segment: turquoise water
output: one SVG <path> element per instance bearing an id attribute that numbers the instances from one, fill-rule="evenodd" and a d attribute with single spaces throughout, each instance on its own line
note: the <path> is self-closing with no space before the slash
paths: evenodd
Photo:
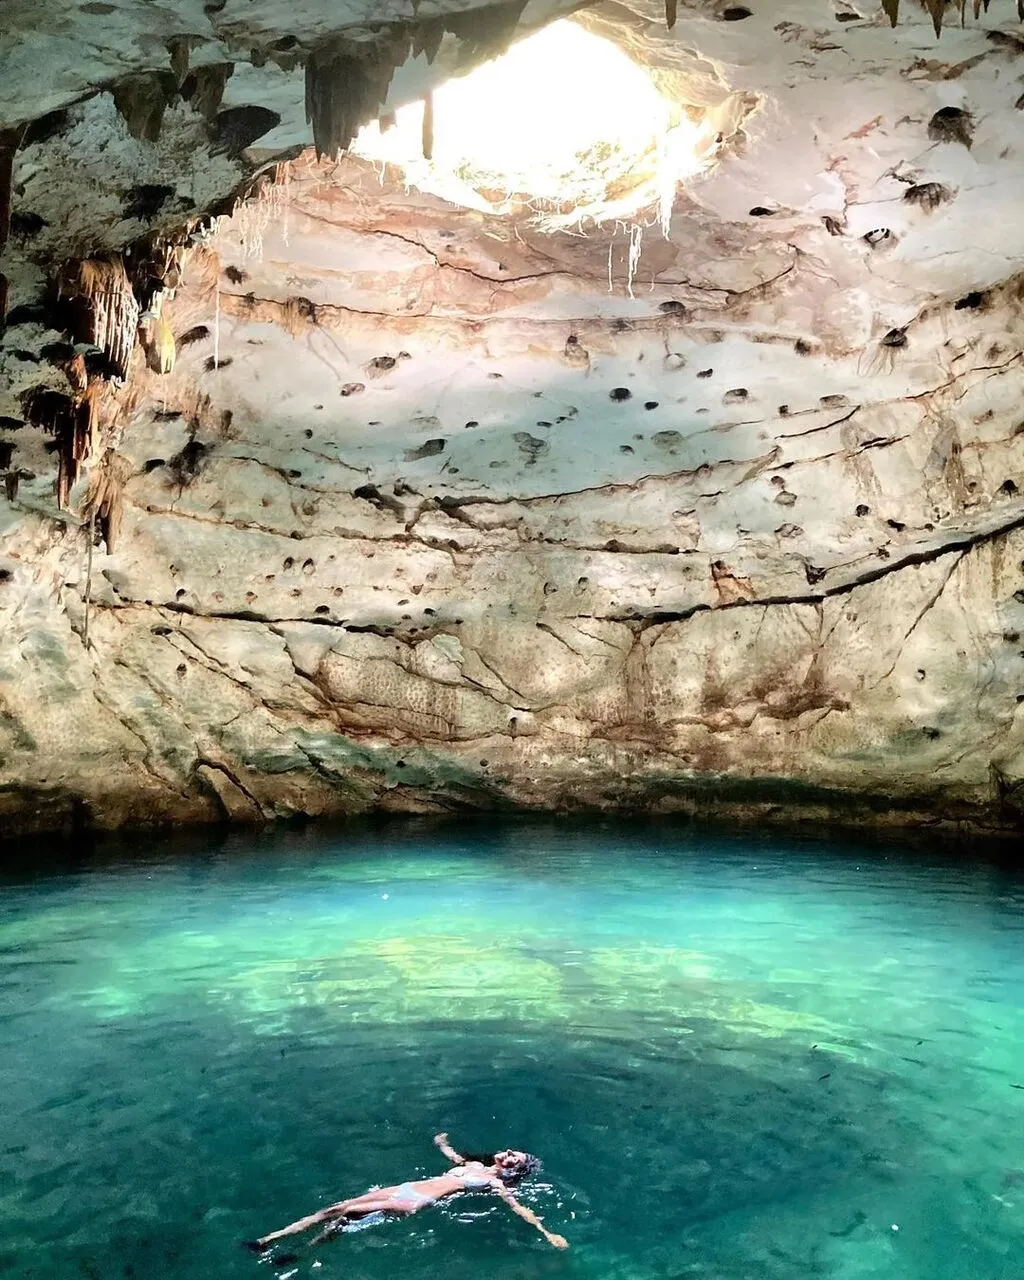
<path id="1" fill-rule="evenodd" d="M 204 846 L 111 847 L 84 861 L 28 871 L 8 863 L 0 875 L 0 1272 L 7 1278 L 166 1280 L 433 1278 L 467 1270 L 496 1279 L 849 1280 L 1018 1280 L 1024 1270 L 1024 880 L 996 864 L 763 837 L 728 837 L 669 826 L 475 822 L 370 824 L 340 833 L 211 836 Z M 238 1243 L 344 1195 L 440 1168 L 430 1137 L 441 1128 L 470 1151 L 522 1145 L 545 1161 L 522 1195 L 573 1247 L 560 1254 L 500 1205 L 480 1196 L 349 1235 L 285 1265 L 253 1260 Z"/>

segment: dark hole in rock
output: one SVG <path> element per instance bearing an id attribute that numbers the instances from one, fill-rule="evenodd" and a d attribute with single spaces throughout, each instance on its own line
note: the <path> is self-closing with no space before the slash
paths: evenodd
<path id="1" fill-rule="evenodd" d="M 375 370 L 381 372 L 386 372 L 395 368 L 397 361 L 396 357 L 384 355 L 373 358 L 370 362 L 370 367 Z"/>
<path id="2" fill-rule="evenodd" d="M 657 432 L 651 437 L 653 443 L 659 447 L 670 448 L 679 445 L 682 441 L 682 436 L 680 431 L 670 429 Z"/>
<path id="3" fill-rule="evenodd" d="M 28 124 L 22 137 L 21 144 L 22 148 L 48 141 L 60 134 L 66 129 L 70 121 L 69 112 L 65 109 L 58 109 L 37 118 Z"/>
<path id="4" fill-rule="evenodd" d="M 765 206 L 758 205 L 753 207 L 749 211 L 749 216 L 754 217 L 771 217 L 778 211 Z"/>
<path id="5" fill-rule="evenodd" d="M 175 599 L 180 600 L 184 598 L 188 592 L 183 588 L 179 588 L 175 593 Z"/>
<path id="6" fill-rule="evenodd" d="M 546 428 L 550 428 L 552 425 L 551 421 L 540 420 L 535 424 L 539 427 Z"/>
<path id="7" fill-rule="evenodd" d="M 577 581 L 577 587 L 582 588 L 586 588 L 589 584 L 589 579 L 586 577 L 580 577 Z"/>
<path id="8" fill-rule="evenodd" d="M 831 236 L 838 237 L 843 234 L 843 225 L 839 220 L 830 215 L 825 215 L 822 220 L 826 229 Z"/>
<path id="9" fill-rule="evenodd" d="M 629 400 L 633 394 L 628 388 L 622 387 L 615 387 L 609 393 L 609 398 L 615 402 L 621 402 Z"/>
<path id="10" fill-rule="evenodd" d="M 179 350 L 210 337 L 210 329 L 204 324 L 194 325 L 177 339 L 177 345 Z"/>
<path id="11" fill-rule="evenodd" d="M 659 408 L 659 402 L 655 401 L 647 401 L 644 405 L 645 410 L 653 410 Z"/>
<path id="12" fill-rule="evenodd" d="M 939 730 L 930 726 L 925 726 L 922 730 L 923 734 L 930 740 L 936 740 L 941 736 Z"/>
<path id="13" fill-rule="evenodd" d="M 618 318 L 613 321 L 611 326 L 612 332 L 624 332 L 632 330 L 633 326 L 632 322 L 623 318 Z"/>
<path id="14" fill-rule="evenodd" d="M 222 358 L 218 360 L 212 355 L 204 361 L 204 367 L 207 372 L 217 371 L 230 366 L 233 362 L 233 357 Z"/>
<path id="15" fill-rule="evenodd" d="M 292 479 L 297 479 L 301 478 L 302 474 L 301 470 L 293 469 L 289 469 L 287 473 L 288 477 Z"/>
<path id="16" fill-rule="evenodd" d="M 241 285 L 248 277 L 247 273 L 242 269 L 233 265 L 228 265 L 224 270 L 225 275 L 231 283 Z"/>
<path id="17" fill-rule="evenodd" d="M 978 309 L 984 306 L 987 298 L 986 292 L 978 291 L 971 291 L 963 297 L 958 300 L 954 305 L 954 310 L 974 309 Z"/>
<path id="18" fill-rule="evenodd" d="M 75 353 L 73 344 L 65 342 L 55 342 L 46 344 L 40 348 L 40 354 L 44 360 L 53 363 L 64 363 L 72 359 Z"/>
<path id="19" fill-rule="evenodd" d="M 171 459 L 168 465 L 174 479 L 181 486 L 187 485 L 199 475 L 205 458 L 209 451 L 210 446 L 193 439 L 186 444 L 180 452 Z"/>
<path id="20" fill-rule="evenodd" d="M 698 371 L 696 375 L 698 379 L 705 379 L 710 378 L 713 374 L 713 368 Z"/>
<path id="21" fill-rule="evenodd" d="M 12 431 L 21 429 L 25 423 L 20 419 L 4 416 L 0 416 L 0 431 Z"/>
<path id="22" fill-rule="evenodd" d="M 970 149 L 973 139 L 973 121 L 970 113 L 964 109 L 952 106 L 946 106 L 937 111 L 928 123 L 928 135 L 931 140 L 941 142 L 958 143 Z"/>
<path id="23" fill-rule="evenodd" d="M 848 12 L 844 11 L 836 14 L 836 20 L 841 23 L 847 23 L 860 20 L 861 15 L 854 12 Z"/>
<path id="24" fill-rule="evenodd" d="M 12 213 L 10 220 L 10 233 L 13 238 L 24 240 L 28 239 L 39 233 L 49 223 L 35 212 L 26 211 Z"/>
<path id="25" fill-rule="evenodd" d="M 866 233 L 863 238 L 868 245 L 874 247 L 892 239 L 892 233 L 890 229 L 886 228 L 876 228 Z"/>
<path id="26" fill-rule="evenodd" d="M 731 389 L 726 391 L 723 397 L 723 404 L 729 404 L 738 403 L 746 401 L 749 397 L 749 391 L 745 388 L 741 387 Z"/>
<path id="27" fill-rule="evenodd" d="M 742 21 L 752 16 L 752 11 L 748 8 L 744 6 L 730 6 L 723 10 L 721 14 L 721 20 L 728 22 Z"/>
<path id="28" fill-rule="evenodd" d="M 339 393 L 341 397 L 348 397 L 352 395 L 359 394 L 365 391 L 365 384 L 361 383 L 347 383 L 341 389 Z"/>
<path id="29" fill-rule="evenodd" d="M 478 428 L 479 422 L 475 420 L 470 420 L 464 424 L 466 429 Z"/>
<path id="30" fill-rule="evenodd" d="M 165 465 L 165 459 L 159 458 L 153 458 L 146 461 L 143 469 L 145 474 L 148 474 L 157 469 Z"/>
<path id="31" fill-rule="evenodd" d="M 11 581 L 13 577 L 13 573 L 10 569 L 4 568 L 0 568 L 0 582 L 5 583 Z"/>
<path id="32" fill-rule="evenodd" d="M 283 561 L 282 568 L 287 571 L 293 568 L 295 563 L 294 558 L 288 557 Z"/>
<path id="33" fill-rule="evenodd" d="M 903 198 L 905 202 L 916 205 L 929 212 L 933 211 L 953 198 L 953 192 L 942 183 L 933 182 L 911 185 L 904 193 Z"/>
<path id="34" fill-rule="evenodd" d="M 659 303 L 659 311 L 665 314 L 674 314 L 678 315 L 685 314 L 686 310 L 685 306 L 677 300 L 671 299 Z"/>
<path id="35" fill-rule="evenodd" d="M 135 219 L 146 221 L 156 217 L 167 200 L 176 194 L 172 186 L 157 184 L 142 184 L 130 188 L 125 194 L 123 206 L 123 214 L 126 219 Z"/>
<path id="36" fill-rule="evenodd" d="M 214 123 L 215 144 L 211 148 L 211 153 L 235 156 L 278 125 L 281 119 L 278 112 L 258 105 L 246 104 L 219 112 Z"/>
<path id="37" fill-rule="evenodd" d="M 1013 598 L 1017 603 L 1024 604 L 1024 590 L 1019 590 L 1014 593 Z"/>
<path id="38" fill-rule="evenodd" d="M 621 454 L 634 454 L 634 450 L 633 447 L 627 444 L 623 444 L 618 447 Z"/>
<path id="39" fill-rule="evenodd" d="M 848 399 L 844 394 L 831 394 L 820 397 L 819 403 L 822 408 L 831 409 L 845 407 L 849 404 Z"/>
<path id="40" fill-rule="evenodd" d="M 881 345 L 886 348 L 899 349 L 908 346 L 908 339 L 905 329 L 897 328 L 893 328 L 886 333 L 881 340 Z"/>
<path id="41" fill-rule="evenodd" d="M 312 438 L 314 433 L 313 433 L 312 429 L 304 429 L 303 435 L 307 440 Z"/>
<path id="42" fill-rule="evenodd" d="M 49 321 L 49 314 L 47 308 L 40 304 L 20 304 L 11 308 L 7 314 L 6 321 L 7 328 L 13 328 L 21 325 L 34 323 L 48 325 Z"/>
<path id="43" fill-rule="evenodd" d="M 781 417 L 785 417 L 789 415 L 790 411 L 790 408 L 788 404 L 784 404 L 779 406 L 778 407 L 778 412 Z"/>
<path id="44" fill-rule="evenodd" d="M 1003 481 L 999 488 L 999 492 L 1006 495 L 1011 496 L 1017 493 L 1018 489 L 1017 485 L 1013 480 L 1008 478 Z"/>
<path id="45" fill-rule="evenodd" d="M 812 349 L 811 343 L 805 339 L 801 338 L 796 340 L 794 344 L 794 351 L 800 355 L 807 355 L 811 353 Z"/>
<path id="46" fill-rule="evenodd" d="M 855 510 L 855 514 L 859 517 L 863 517 L 870 514 L 870 509 L 867 505 L 859 504 Z"/>
<path id="47" fill-rule="evenodd" d="M 404 456 L 406 461 L 415 461 L 435 456 L 443 452 L 446 446 L 445 438 L 432 438 L 416 449 L 407 451 Z"/>
<path id="48" fill-rule="evenodd" d="M 294 35 L 287 35 L 272 43 L 270 47 L 275 51 L 284 52 L 294 49 L 298 42 Z"/>
<path id="49" fill-rule="evenodd" d="M 825 577 L 827 570 L 809 563 L 805 563 L 805 575 L 809 584 L 813 585 L 820 581 Z"/>
<path id="50" fill-rule="evenodd" d="M 892 519 L 888 519 L 886 522 L 888 526 L 897 532 L 901 532 L 905 530 L 906 526 L 905 523 Z"/>
<path id="51" fill-rule="evenodd" d="M 314 612 L 318 615 L 327 615 L 330 611 L 329 606 L 325 605 L 320 605 L 315 608 Z"/>
<path id="52" fill-rule="evenodd" d="M 14 442 L 10 441 L 0 441 L 0 470 L 5 470 L 10 467 L 14 449 Z"/>

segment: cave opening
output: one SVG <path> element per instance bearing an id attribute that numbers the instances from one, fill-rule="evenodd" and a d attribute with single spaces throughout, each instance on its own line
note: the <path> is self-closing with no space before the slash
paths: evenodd
<path id="1" fill-rule="evenodd" d="M 548 229 L 576 227 L 615 218 L 643 217 L 652 205 L 667 229 L 677 182 L 698 173 L 711 147 L 711 128 L 698 109 L 669 99 L 655 84 L 648 71 L 614 43 L 565 18 L 523 38 L 503 55 L 443 84 L 425 101 L 403 106 L 383 121 L 372 121 L 356 135 L 351 151 L 365 158 L 398 166 L 412 187 L 484 213 L 528 213 Z"/>

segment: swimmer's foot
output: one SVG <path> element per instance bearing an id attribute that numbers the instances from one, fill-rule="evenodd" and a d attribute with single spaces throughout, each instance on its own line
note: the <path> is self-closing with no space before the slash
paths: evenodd
<path id="1" fill-rule="evenodd" d="M 271 1246 L 258 1240 L 248 1240 L 242 1242 L 242 1246 L 251 1253 L 257 1256 L 263 1256 Z"/>

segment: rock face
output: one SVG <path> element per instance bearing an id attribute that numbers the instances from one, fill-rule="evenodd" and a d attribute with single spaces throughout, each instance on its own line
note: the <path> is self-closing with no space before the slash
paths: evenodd
<path id="1" fill-rule="evenodd" d="M 677 198 L 669 239 L 647 226 L 637 271 L 628 275 L 629 228 L 545 236 L 522 220 L 485 217 L 415 193 L 362 161 L 295 160 L 271 195 L 242 209 L 191 255 L 167 315 L 180 347 L 173 373 L 157 376 L 137 350 L 128 382 L 103 398 L 104 438 L 89 483 L 107 494 L 106 537 L 89 553 L 85 479 L 59 513 L 44 438 L 28 426 L 11 431 L 17 492 L 0 505 L 0 814 L 9 830 L 81 822 L 95 825 L 470 806 L 780 810 L 898 822 L 947 820 L 1013 827 L 1024 813 L 1024 221 L 1013 215 L 1023 182 L 1017 103 L 1024 40 L 992 21 L 934 35 L 926 15 L 906 14 L 894 37 L 880 12 L 799 1 L 727 23 L 712 5 L 681 12 L 675 31 L 598 6 L 585 21 L 695 87 L 744 125 L 744 139 Z"/>

